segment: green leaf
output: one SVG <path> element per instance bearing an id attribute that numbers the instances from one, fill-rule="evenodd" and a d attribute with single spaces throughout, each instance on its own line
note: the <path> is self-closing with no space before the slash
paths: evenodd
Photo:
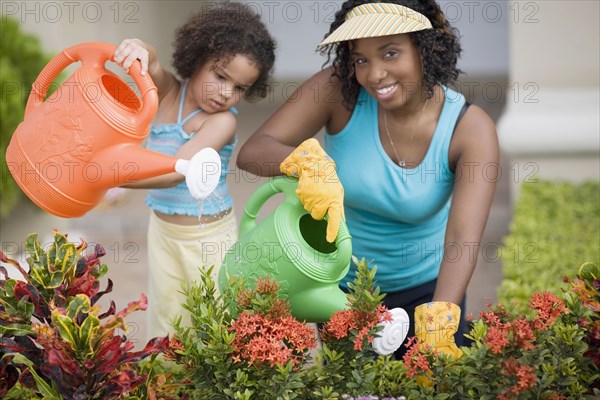
<path id="1" fill-rule="evenodd" d="M 26 240 L 26 250 L 29 255 L 27 261 L 30 267 L 29 276 L 33 281 L 38 283 L 40 287 L 45 287 L 46 279 L 48 271 L 48 260 L 46 252 L 42 249 L 37 241 L 37 234 L 35 233 L 28 236 Z"/>
<path id="2" fill-rule="evenodd" d="M 25 247 L 26 251 L 34 262 L 39 262 L 43 251 L 40 247 L 37 241 L 38 235 L 37 233 L 33 233 L 27 236 Z"/>
<path id="3" fill-rule="evenodd" d="M 578 274 L 582 279 L 589 281 L 591 281 L 599 279 L 600 273 L 598 267 L 598 266 L 593 263 L 589 262 L 586 262 L 580 266 Z"/>
<path id="4" fill-rule="evenodd" d="M 76 261 L 76 252 L 75 245 L 71 243 L 68 243 L 61 246 L 56 253 L 53 269 L 50 273 L 50 278 L 46 286 L 48 288 L 56 288 L 62 284 L 67 275 L 73 267 Z"/>
<path id="5" fill-rule="evenodd" d="M 0 324 L 0 335 L 4 335 L 25 336 L 33 333 L 32 329 L 30 324 L 11 324 L 4 326 Z"/>
<path id="6" fill-rule="evenodd" d="M 78 318 L 80 314 L 88 314 L 90 310 L 91 306 L 91 300 L 87 295 L 83 294 L 77 294 L 75 297 L 71 298 L 67 306 L 65 314 L 69 318 L 74 321 Z"/>
<path id="7" fill-rule="evenodd" d="M 77 349 L 78 339 L 77 341 L 78 332 L 78 328 L 75 324 L 72 319 L 64 315 L 59 314 L 57 310 L 52 311 L 52 320 L 56 326 L 59 331 L 61 338 L 70 344 L 73 350 Z"/>
<path id="8" fill-rule="evenodd" d="M 57 389 L 52 386 L 48 385 L 48 383 L 38 375 L 33 367 L 28 368 L 36 383 L 38 389 L 41 395 L 43 396 L 44 400 L 63 400 L 59 393 Z"/>
<path id="9" fill-rule="evenodd" d="M 78 349 L 86 355 L 91 355 L 94 351 L 94 344 L 92 340 L 95 336 L 95 332 L 97 331 L 100 324 L 99 318 L 94 315 L 89 315 L 82 323 L 79 329 L 79 334 Z"/>

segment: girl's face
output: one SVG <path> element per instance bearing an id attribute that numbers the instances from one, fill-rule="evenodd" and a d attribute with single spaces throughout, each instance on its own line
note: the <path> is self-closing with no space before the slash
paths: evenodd
<path id="1" fill-rule="evenodd" d="M 415 101 L 420 102 L 423 74 L 420 54 L 407 33 L 388 36 L 359 39 L 350 44 L 357 82 L 371 95 L 377 100 L 384 109 L 390 110 Z"/>
<path id="2" fill-rule="evenodd" d="M 198 106 L 204 111 L 208 113 L 214 113 L 227 110 L 239 102 L 244 93 L 253 85 L 260 75 L 260 71 L 256 63 L 243 55 L 238 54 L 229 60 L 210 60 L 204 64 L 191 79 L 189 85 L 190 89 L 189 92 Z"/>

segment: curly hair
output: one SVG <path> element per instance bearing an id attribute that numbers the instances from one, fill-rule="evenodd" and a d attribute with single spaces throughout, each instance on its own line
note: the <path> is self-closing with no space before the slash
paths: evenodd
<path id="1" fill-rule="evenodd" d="M 435 0 L 350 0 L 343 3 L 341 9 L 336 13 L 329 32 L 324 36 L 327 37 L 345 21 L 346 14 L 356 6 L 367 3 L 393 3 L 405 6 L 423 14 L 431 21 L 433 29 L 407 33 L 419 52 L 423 62 L 423 83 L 429 97 L 433 96 L 435 84 L 447 85 L 455 82 L 462 71 L 457 68 L 457 62 L 461 52 L 461 48 L 457 30 L 451 27 Z M 342 86 L 343 103 L 347 109 L 352 110 L 356 102 L 360 86 L 355 76 L 350 43 L 347 41 L 324 46 L 320 53 L 327 56 L 326 66 L 333 59 L 334 76 L 340 79 Z"/>
<path id="2" fill-rule="evenodd" d="M 194 14 L 186 23 L 177 30 L 175 39 L 173 43 L 174 49 L 172 60 L 172 64 L 181 79 L 190 79 L 206 62 L 224 60 L 228 61 L 239 54 L 247 57 L 256 63 L 260 72 L 259 77 L 245 93 L 244 98 L 250 101 L 266 97 L 270 86 L 269 82 L 274 65 L 276 43 L 261 20 L 259 15 L 250 7 L 244 4 L 235 2 L 224 2 L 214 4 L 211 8 Z"/>

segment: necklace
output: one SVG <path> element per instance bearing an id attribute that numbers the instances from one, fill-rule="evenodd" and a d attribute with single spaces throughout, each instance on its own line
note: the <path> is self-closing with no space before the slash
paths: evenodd
<path id="1" fill-rule="evenodd" d="M 396 148 L 390 134 L 388 126 L 387 116 L 387 112 L 384 108 L 383 113 L 385 130 L 393 151 L 399 166 L 402 167 L 406 167 L 406 161 L 399 158 Z M 429 99 L 427 99 L 412 130 L 409 140 L 409 142 L 412 142 L 417 128 L 421 118 L 424 113 L 425 109 L 427 106 Z"/>

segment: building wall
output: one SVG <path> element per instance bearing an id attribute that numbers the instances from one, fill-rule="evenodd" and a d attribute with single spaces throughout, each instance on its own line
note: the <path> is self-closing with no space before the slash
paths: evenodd
<path id="1" fill-rule="evenodd" d="M 176 27 L 182 24 L 191 13 L 214 6 L 215 1 L 156 0 L 90 1 L 29 1 L 3 0 L 1 4 L 1 14 L 13 16 L 21 21 L 25 30 L 38 34 L 45 48 L 52 52 L 86 41 L 103 41 L 118 44 L 123 38 L 138 37 L 156 46 L 162 63 L 169 65 L 172 41 Z M 315 50 L 318 43 L 326 33 L 335 13 L 343 2 L 339 0 L 244 0 L 249 5 L 258 11 L 279 43 L 276 77 L 283 80 L 303 79 L 320 68 L 324 60 Z M 506 75 L 508 68 L 508 42 L 507 21 L 512 17 L 505 0 L 459 1 L 441 0 L 440 5 L 448 19 L 461 33 L 464 52 L 460 64 L 461 69 L 472 75 Z"/>
<path id="2" fill-rule="evenodd" d="M 600 2 L 586 0 L 554 1 L 539 1 L 512 1 L 510 7 L 520 10 L 520 16 L 510 22 L 510 65 L 509 72 L 512 80 L 516 82 L 534 82 L 541 88 L 567 88 L 598 87 L 600 83 Z"/>

